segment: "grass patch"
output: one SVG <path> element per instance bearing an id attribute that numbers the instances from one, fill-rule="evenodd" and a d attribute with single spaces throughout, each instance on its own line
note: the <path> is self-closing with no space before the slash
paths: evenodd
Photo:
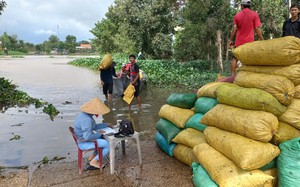
<path id="1" fill-rule="evenodd" d="M 210 70 L 210 63 L 206 61 L 202 60 L 194 61 L 183 63 L 172 60 L 139 60 L 138 63 L 139 67 L 146 73 L 148 78 L 147 81 L 150 85 L 162 86 L 166 88 L 187 88 L 193 90 L 197 89 L 201 86 L 209 82 L 214 82 L 219 72 L 218 69 Z M 102 58 L 81 58 L 69 62 L 69 64 L 77 66 L 89 68 L 95 70 L 97 70 L 100 62 Z M 117 72 L 120 68 L 122 63 L 127 63 L 129 57 L 119 54 L 113 56 L 113 60 L 117 62 L 117 67 L 116 65 Z M 230 63 L 224 63 L 225 69 L 229 70 Z M 229 71 L 223 74 L 228 75 Z"/>
<path id="2" fill-rule="evenodd" d="M 17 56 L 21 55 L 25 55 L 28 53 L 17 51 L 10 51 L 9 49 L 8 54 L 8 55 L 12 56 L 16 56 L 19 55 Z M 0 51 L 0 55 L 5 55 L 4 52 L 5 51 Z"/>

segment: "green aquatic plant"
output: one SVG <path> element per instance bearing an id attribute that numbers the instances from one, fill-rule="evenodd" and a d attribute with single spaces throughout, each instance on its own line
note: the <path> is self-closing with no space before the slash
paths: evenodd
<path id="1" fill-rule="evenodd" d="M 60 113 L 52 104 L 48 104 L 50 105 L 44 107 L 43 112 L 49 115 L 51 120 L 53 121 L 55 116 L 56 116 Z"/>

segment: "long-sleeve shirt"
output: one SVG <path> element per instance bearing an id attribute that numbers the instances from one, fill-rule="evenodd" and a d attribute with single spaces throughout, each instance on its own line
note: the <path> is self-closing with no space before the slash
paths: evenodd
<path id="1" fill-rule="evenodd" d="M 94 115 L 86 113 L 85 112 L 81 112 L 77 117 L 74 124 L 74 132 L 77 137 L 79 141 L 86 141 L 95 140 L 101 138 L 101 134 L 100 134 L 99 130 L 108 126 L 108 124 L 106 123 L 102 123 L 96 124 L 96 123 L 92 116 Z M 97 131 L 96 133 L 92 131 Z"/>

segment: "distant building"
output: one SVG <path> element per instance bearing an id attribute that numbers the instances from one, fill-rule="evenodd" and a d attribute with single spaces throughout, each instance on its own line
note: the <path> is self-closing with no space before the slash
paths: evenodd
<path id="1" fill-rule="evenodd" d="M 89 52 L 87 53 L 93 52 L 92 46 L 89 44 L 80 44 L 80 46 L 76 46 L 76 51 L 79 52 Z"/>

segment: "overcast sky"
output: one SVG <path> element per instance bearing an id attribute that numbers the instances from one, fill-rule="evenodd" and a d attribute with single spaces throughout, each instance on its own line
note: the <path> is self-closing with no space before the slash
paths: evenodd
<path id="1" fill-rule="evenodd" d="M 17 33 L 18 39 L 23 39 L 24 41 L 36 44 L 41 43 L 49 38 L 50 35 L 57 35 L 61 41 L 65 41 L 65 37 L 68 35 L 73 35 L 77 37 L 77 41 L 93 39 L 93 35 L 89 32 L 94 26 L 94 24 L 104 18 L 109 6 L 115 1 L 113 0 L 6 0 L 7 6 L 0 18 L 0 35 L 6 32 L 10 35 Z"/>

